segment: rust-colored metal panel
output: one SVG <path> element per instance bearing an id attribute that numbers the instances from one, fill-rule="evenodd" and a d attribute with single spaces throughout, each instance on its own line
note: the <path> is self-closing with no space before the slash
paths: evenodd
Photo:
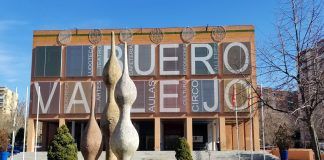
<path id="1" fill-rule="evenodd" d="M 65 82 L 64 85 L 64 112 L 65 114 L 82 113 L 90 113 L 91 99 L 92 92 L 91 87 L 91 82 L 84 82 L 79 81 L 75 82 Z"/>
<path id="2" fill-rule="evenodd" d="M 223 74 L 250 74 L 251 72 L 251 47 L 250 42 L 232 42 L 230 43 L 223 43 L 222 46 L 223 50 L 222 55 L 223 53 Z"/>
<path id="3" fill-rule="evenodd" d="M 38 97 L 39 99 L 39 114 L 59 114 L 60 112 L 60 86 L 60 82 L 56 81 L 57 82 L 36 82 L 31 85 L 32 92 L 31 93 L 31 103 L 32 114 L 37 114 L 37 109 Z M 39 86 L 39 91 L 38 89 Z"/>
<path id="4" fill-rule="evenodd" d="M 248 112 L 249 105 L 250 107 L 249 100 L 248 81 L 245 79 L 228 79 L 224 80 L 224 98 L 223 96 L 224 104 L 224 111 L 227 112 L 235 112 L 236 107 L 238 111 L 239 112 Z"/>

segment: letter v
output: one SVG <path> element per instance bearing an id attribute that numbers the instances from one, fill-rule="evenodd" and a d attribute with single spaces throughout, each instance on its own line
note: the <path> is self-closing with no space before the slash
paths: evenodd
<path id="1" fill-rule="evenodd" d="M 51 101 L 55 92 L 57 85 L 60 82 L 54 82 L 54 84 L 52 88 L 48 99 L 46 103 L 46 106 L 44 106 L 44 104 L 42 96 L 40 89 L 38 90 L 37 88 L 39 87 L 39 83 L 37 82 L 35 82 L 35 86 L 34 84 L 38 97 L 41 100 L 39 100 L 42 111 L 42 113 L 47 113 L 50 105 L 51 103 Z"/>

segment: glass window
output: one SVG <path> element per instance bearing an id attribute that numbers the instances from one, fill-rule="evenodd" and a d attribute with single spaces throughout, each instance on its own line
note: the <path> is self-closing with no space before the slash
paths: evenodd
<path id="1" fill-rule="evenodd" d="M 216 43 L 211 43 L 209 44 L 191 44 L 191 74 L 194 75 L 202 75 L 217 74 L 218 72 L 218 44 Z"/>
<path id="2" fill-rule="evenodd" d="M 157 101 L 156 96 L 157 96 L 156 93 L 155 88 L 156 90 L 156 82 L 152 80 L 138 80 L 133 82 L 135 83 L 137 90 L 137 97 L 132 107 L 131 112 L 136 112 L 141 113 L 148 112 L 152 113 L 155 112 L 155 105 Z"/>
<path id="3" fill-rule="evenodd" d="M 66 73 L 65 73 L 67 77 L 74 77 L 91 76 L 93 72 L 92 73 L 93 56 L 92 51 L 93 53 L 93 47 L 89 45 L 87 46 L 67 46 L 66 49 Z"/>
<path id="4" fill-rule="evenodd" d="M 218 84 L 218 80 L 191 80 L 191 106 L 192 112 L 218 112 L 219 110 L 219 95 Z"/>
<path id="5" fill-rule="evenodd" d="M 224 65 L 223 70 L 224 74 L 249 74 L 251 70 L 251 66 L 250 61 L 251 63 L 250 56 L 250 43 L 248 42 L 234 42 L 230 43 L 224 43 L 222 44 L 223 52 L 223 63 Z"/>
<path id="6" fill-rule="evenodd" d="M 160 88 L 159 92 L 160 92 L 159 96 L 160 96 L 159 102 L 160 112 L 186 112 L 186 107 L 187 97 L 186 99 L 187 93 L 186 88 L 187 82 L 184 80 L 162 80 L 158 83 L 160 83 Z"/>
<path id="7" fill-rule="evenodd" d="M 160 58 L 159 56 L 160 66 L 160 75 L 185 75 L 186 73 L 186 45 L 184 44 L 161 44 L 159 47 L 159 52 Z"/>
<path id="8" fill-rule="evenodd" d="M 59 77 L 61 72 L 61 47 L 59 46 L 40 46 L 42 47 L 37 47 L 33 50 L 35 51 L 34 56 L 34 62 L 33 66 L 34 66 L 33 76 L 38 77 Z"/>
<path id="9" fill-rule="evenodd" d="M 128 55 L 128 62 L 129 72 L 130 76 L 139 76 L 154 75 L 155 73 L 155 45 L 148 44 L 146 45 L 128 45 L 127 51 Z M 107 45 L 105 46 L 98 46 L 97 51 L 97 76 L 101 76 L 105 65 L 109 59 L 110 58 L 111 46 Z M 119 61 L 119 62 L 121 69 L 123 68 L 124 50 L 124 45 L 122 44 L 118 44 L 120 45 L 116 45 L 116 55 Z"/>
<path id="10" fill-rule="evenodd" d="M 96 84 L 96 113 L 102 113 L 104 111 L 105 107 L 107 104 L 108 93 L 105 83 L 101 81 L 97 81 Z"/>

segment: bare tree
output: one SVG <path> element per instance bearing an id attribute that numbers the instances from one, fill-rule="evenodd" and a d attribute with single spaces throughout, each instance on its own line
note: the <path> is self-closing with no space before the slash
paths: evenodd
<path id="1" fill-rule="evenodd" d="M 322 125 L 317 123 L 323 123 L 323 120 L 319 121 L 314 117 L 318 111 L 324 110 L 324 72 L 323 66 L 324 61 L 323 44 L 320 43 L 323 36 L 323 23 L 321 15 L 323 2 L 314 0 L 287 0 L 281 5 L 279 18 L 276 25 L 276 29 L 277 33 L 274 38 L 270 39 L 266 47 L 257 48 L 258 64 L 258 78 L 262 83 L 279 90 L 298 91 L 298 104 L 292 107 L 280 108 L 274 106 L 261 98 L 261 94 L 257 94 L 258 98 L 263 102 L 265 106 L 279 112 L 286 113 L 294 116 L 297 124 L 306 126 L 311 138 L 312 148 L 315 154 L 315 160 L 321 160 L 317 134 L 315 126 Z"/>
<path id="2" fill-rule="evenodd" d="M 275 145 L 275 141 L 274 140 L 276 136 L 275 134 L 279 127 L 280 126 L 287 126 L 287 130 L 291 136 L 294 133 L 298 127 L 294 122 L 294 117 L 291 115 L 284 113 L 272 110 L 271 108 L 265 106 L 264 111 L 264 123 L 265 129 L 264 131 L 262 127 L 260 127 L 260 132 L 265 132 L 265 142 L 261 142 L 271 146 Z M 283 91 L 273 90 L 272 88 L 264 87 L 262 93 L 262 99 L 267 102 L 267 104 L 279 109 L 281 108 L 292 107 L 292 105 L 296 105 L 297 103 L 297 95 L 295 92 Z M 262 124 L 262 119 L 260 116 L 260 120 Z"/>
<path id="3" fill-rule="evenodd" d="M 323 117 L 324 113 L 324 109 L 318 109 L 318 111 L 316 111 L 314 117 L 317 117 L 315 118 L 314 118 L 314 122 L 317 133 L 321 139 L 324 139 L 324 115 Z"/>
<path id="4" fill-rule="evenodd" d="M 13 130 L 17 131 L 19 128 L 24 127 L 24 123 L 25 109 L 25 103 L 23 100 L 22 102 L 18 102 L 17 107 L 16 106 L 12 107 L 11 112 L 8 114 L 5 113 L 0 115 L 1 119 L 0 124 L 0 130 L 1 128 L 6 129 L 10 134 Z M 13 122 L 15 115 L 16 117 L 16 124 L 14 128 L 13 126 Z"/>

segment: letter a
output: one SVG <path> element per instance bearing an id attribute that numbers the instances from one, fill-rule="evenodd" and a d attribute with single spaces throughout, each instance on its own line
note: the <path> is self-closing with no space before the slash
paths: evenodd
<path id="1" fill-rule="evenodd" d="M 90 113 L 89 105 L 86 99 L 85 94 L 83 88 L 81 84 L 81 82 L 76 82 L 75 85 L 72 95 L 67 108 L 66 111 L 66 113 L 70 113 L 72 108 L 72 105 L 79 104 L 83 104 L 84 108 L 86 112 L 86 113 Z M 80 91 L 81 99 L 82 100 L 75 100 L 76 94 L 78 90 Z"/>

